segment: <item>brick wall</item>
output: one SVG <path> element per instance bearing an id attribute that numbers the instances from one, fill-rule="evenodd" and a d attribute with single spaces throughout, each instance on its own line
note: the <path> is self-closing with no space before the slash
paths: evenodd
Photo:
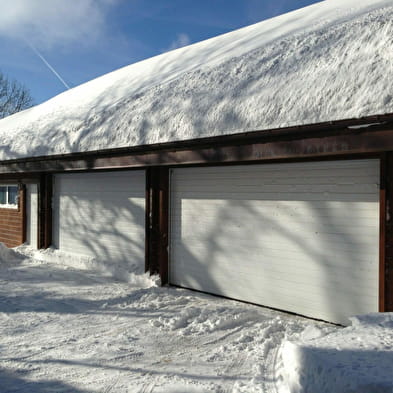
<path id="1" fill-rule="evenodd" d="M 21 244 L 25 241 L 25 193 L 22 188 L 19 193 L 19 202 L 18 209 L 8 209 L 0 208 L 0 242 L 2 242 L 8 247 L 13 247 L 17 246 Z"/>

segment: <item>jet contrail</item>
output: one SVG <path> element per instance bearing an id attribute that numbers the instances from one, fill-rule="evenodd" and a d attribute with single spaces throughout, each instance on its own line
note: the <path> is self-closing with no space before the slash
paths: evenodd
<path id="1" fill-rule="evenodd" d="M 34 52 L 44 63 L 53 73 L 67 89 L 70 89 L 70 87 L 59 74 L 49 63 L 44 57 L 33 45 L 26 41 L 28 45 Z"/>

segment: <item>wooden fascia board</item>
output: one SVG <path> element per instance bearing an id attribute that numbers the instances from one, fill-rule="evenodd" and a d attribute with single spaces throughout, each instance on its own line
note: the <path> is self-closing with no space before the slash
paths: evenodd
<path id="1" fill-rule="evenodd" d="M 186 142 L 182 148 L 172 149 L 149 150 L 120 154 L 109 155 L 105 152 L 95 155 L 90 154 L 82 155 L 81 154 L 54 158 L 48 157 L 40 159 L 19 160 L 0 163 L 0 176 L 12 174 L 32 174 L 41 172 L 56 172 L 132 168 L 138 168 L 152 166 L 165 166 L 186 165 L 211 163 L 249 162 L 267 160 L 296 159 L 303 159 L 336 155 L 347 155 L 367 153 L 378 153 L 393 150 L 393 128 L 385 130 L 365 130 L 357 129 L 350 132 L 346 131 L 335 135 L 316 135 L 299 137 L 266 138 L 252 142 L 239 139 L 237 144 L 217 144 L 209 146 L 195 146 L 187 147 Z"/>

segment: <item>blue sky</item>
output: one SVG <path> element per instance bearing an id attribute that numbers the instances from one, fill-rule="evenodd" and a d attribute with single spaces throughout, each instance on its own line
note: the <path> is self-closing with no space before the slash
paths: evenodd
<path id="1" fill-rule="evenodd" d="M 15 78 L 29 88 L 36 104 L 44 101 L 66 89 L 63 83 L 59 80 L 38 55 L 38 52 L 60 76 L 68 86 L 73 87 L 96 77 L 124 66 L 175 48 L 203 40 L 293 10 L 318 2 L 313 0 L 131 0 L 0 0 L 0 70 L 11 78 Z"/>

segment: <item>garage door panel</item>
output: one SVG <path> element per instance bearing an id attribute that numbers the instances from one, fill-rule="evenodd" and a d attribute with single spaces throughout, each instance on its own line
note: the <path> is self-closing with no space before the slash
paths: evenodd
<path id="1" fill-rule="evenodd" d="M 284 280 L 274 281 L 272 286 L 271 277 L 264 275 L 259 276 L 254 280 L 250 282 L 249 278 L 249 274 L 241 271 L 234 272 L 223 277 L 217 276 L 219 270 L 215 270 L 214 275 L 204 276 L 198 276 L 198 271 L 182 272 L 182 277 L 188 285 L 187 287 L 221 295 L 236 299 L 250 301 L 254 303 L 260 304 L 251 294 L 259 292 L 262 286 L 264 289 L 264 305 L 272 306 L 279 309 L 297 312 L 301 309 L 307 309 L 309 316 L 315 317 L 320 314 L 322 309 L 325 316 L 325 320 L 337 321 L 337 314 L 345 315 L 350 308 L 354 314 L 361 313 L 364 307 L 374 308 L 375 304 L 378 300 L 376 296 L 365 299 L 361 305 L 356 301 L 355 297 L 357 293 L 356 288 L 348 288 L 338 281 L 326 283 L 325 281 L 319 282 L 320 285 L 305 286 L 304 282 L 291 281 L 289 278 Z M 301 291 L 298 290 L 299 285 L 305 288 Z M 246 293 L 250 294 L 249 298 L 244 298 Z M 371 291 L 375 291 L 376 287 L 370 287 Z M 232 286 L 234 281 L 236 281 L 236 286 Z"/>
<path id="2" fill-rule="evenodd" d="M 255 204 L 254 208 L 261 214 L 270 214 L 273 208 L 275 215 L 294 215 L 307 221 L 309 217 L 331 218 L 335 220 L 339 219 L 346 220 L 375 220 L 375 201 L 371 202 L 357 204 L 356 209 L 361 215 L 359 217 L 355 216 L 345 203 L 339 202 L 313 202 L 311 206 L 306 202 L 300 202 L 295 206 L 282 201 L 267 201 L 262 204 Z M 200 204 L 200 199 L 187 199 L 187 201 L 177 200 L 172 202 L 172 218 L 177 219 L 185 212 L 193 214 L 197 208 L 201 220 L 202 219 L 216 213 L 210 210 L 226 203 L 218 199 L 207 200 L 208 204 Z"/>
<path id="3" fill-rule="evenodd" d="M 329 285 L 324 286 L 324 280 L 320 281 L 320 285 L 308 286 L 303 283 L 295 282 L 286 279 L 272 282 L 271 277 L 267 276 L 254 276 L 254 281 L 249 283 L 249 273 L 236 272 L 236 274 L 228 275 L 224 279 L 218 278 L 214 280 L 210 274 L 208 278 L 204 276 L 198 277 L 196 273 L 192 275 L 185 271 L 179 275 L 184 282 L 183 286 L 207 292 L 247 301 L 297 313 L 338 323 L 348 323 L 346 316 L 364 313 L 364 309 L 375 309 L 378 300 L 377 296 L 369 297 L 360 303 L 355 299 L 358 293 L 356 286 L 352 289 L 345 287 L 339 282 L 329 282 Z M 252 295 L 259 292 L 262 286 L 264 289 L 263 302 Z M 365 287 L 364 290 L 377 291 L 377 287 Z M 300 292 L 298 286 L 304 287 Z M 236 287 L 232 284 L 236 280 Z M 323 318 L 320 314 L 323 309 Z M 347 310 L 351 310 L 350 315 Z M 338 319 L 338 315 L 343 316 Z M 308 310 L 306 312 L 299 310 Z"/>
<path id="4" fill-rule="evenodd" d="M 67 211 L 70 213 L 63 218 L 61 225 L 66 226 L 72 222 L 79 221 L 82 223 L 84 218 L 86 221 L 93 220 L 99 228 L 104 228 L 107 223 L 114 217 L 118 217 L 123 219 L 112 222 L 114 225 L 119 224 L 119 225 L 124 224 L 127 226 L 127 220 L 135 220 L 139 222 L 144 218 L 144 203 L 142 200 L 137 204 L 127 204 L 127 206 L 121 206 L 116 198 L 111 202 L 104 203 L 96 199 L 83 200 L 79 199 L 71 200 L 63 196 L 59 206 L 63 211 Z M 102 214 L 103 210 L 106 214 Z M 87 221 L 85 225 L 89 224 Z M 79 220 L 80 217 L 83 220 Z"/>
<path id="5" fill-rule="evenodd" d="M 346 322 L 348 315 L 360 312 L 377 311 L 378 304 L 379 214 L 379 160 L 357 160 L 307 163 L 177 169 L 173 170 L 171 182 L 171 254 L 170 279 L 173 284 L 198 289 L 336 322 Z M 324 306 L 330 296 L 332 303 L 337 301 L 344 305 L 337 308 Z M 277 292 L 282 286 L 288 305 Z M 292 306 L 291 296 L 302 299 Z M 302 186 L 295 182 L 300 178 L 305 179 Z M 315 305 L 304 307 L 300 305 L 311 303 Z M 274 182 L 286 180 L 278 186 Z M 337 178 L 340 183 L 333 182 Z"/>
<path id="6" fill-rule="evenodd" d="M 290 193 L 281 195 L 280 201 L 299 201 L 301 196 L 301 201 L 306 202 L 319 202 L 323 203 L 334 202 L 353 202 L 353 195 L 349 194 L 330 193 L 326 194 L 306 194 L 306 195 L 299 193 L 299 195 Z M 245 197 L 251 200 L 271 201 L 278 200 L 277 193 L 267 193 L 262 196 L 257 192 L 251 193 L 240 191 L 235 195 L 229 195 L 227 200 L 235 202 L 236 201 L 243 201 Z M 187 191 L 183 193 L 186 199 L 192 199 L 196 197 L 200 199 L 217 199 L 221 200 L 222 196 L 222 192 L 211 192 L 207 193 Z M 362 194 L 362 202 L 375 202 L 375 193 L 370 193 L 366 194 Z"/>
<path id="7" fill-rule="evenodd" d="M 359 250 L 354 251 L 354 249 L 346 250 L 332 249 L 328 246 L 322 245 L 317 247 L 311 244 L 309 252 L 305 254 L 304 248 L 296 247 L 292 247 L 292 243 L 282 243 L 278 245 L 267 247 L 258 247 L 250 248 L 245 241 L 241 241 L 234 247 L 226 249 L 238 258 L 251 253 L 257 253 L 260 257 L 276 259 L 278 258 L 287 259 L 294 262 L 301 262 L 308 263 L 307 272 L 319 265 L 315 262 L 317 258 L 320 259 L 324 258 L 324 267 L 333 269 L 338 268 L 345 270 L 346 267 L 341 260 L 351 260 L 355 258 L 360 262 L 355 272 L 351 264 L 347 271 L 354 275 L 366 269 L 368 273 L 373 270 L 375 266 L 374 255 L 364 253 L 360 255 Z M 217 248 L 216 245 L 210 249 L 206 247 L 206 241 L 202 240 L 196 241 L 192 238 L 183 238 L 184 242 L 194 241 L 195 245 L 192 248 L 193 253 L 200 255 L 204 255 L 207 257 L 211 254 L 216 253 Z M 269 270 L 273 266 L 283 272 L 288 271 L 290 264 L 284 264 L 281 268 L 281 264 L 277 263 L 273 265 L 268 265 Z M 322 250 L 327 246 L 330 250 L 329 255 Z M 218 246 L 221 243 L 217 242 Z M 175 239 L 173 241 L 180 241 Z"/>
<path id="8" fill-rule="evenodd" d="M 256 277 L 259 279 L 250 282 L 249 277 L 247 272 L 242 270 L 230 273 L 223 278 L 216 277 L 216 281 L 212 275 L 209 278 L 198 276 L 198 270 L 193 270 L 182 272 L 190 286 L 196 283 L 197 287 L 193 286 L 193 288 L 213 293 L 218 293 L 214 290 L 218 289 L 226 296 L 239 299 L 239 296 L 244 296 L 244 292 L 258 292 L 261 286 L 265 287 L 264 300 L 270 300 L 270 296 L 273 295 L 276 308 L 280 308 L 284 310 L 290 310 L 283 301 L 284 298 L 289 304 L 297 305 L 290 302 L 293 298 L 300 299 L 305 302 L 309 301 L 310 307 L 315 308 L 321 307 L 316 303 L 321 303 L 333 301 L 339 302 L 344 301 L 352 301 L 357 294 L 358 289 L 355 285 L 351 287 L 346 284 L 345 280 L 338 277 L 327 282 L 323 281 L 315 282 L 316 276 L 309 276 L 307 280 L 300 276 L 293 276 L 278 277 L 268 272 L 263 275 Z M 374 306 L 378 296 L 374 296 L 364 302 L 362 306 L 371 304 Z M 376 286 L 364 286 L 365 290 L 375 291 Z M 302 292 L 294 291 L 299 285 L 303 286 Z M 212 268 L 212 273 L 218 274 L 220 270 Z M 236 287 L 232 287 L 234 279 L 237 282 Z M 210 287 L 205 288 L 210 279 L 211 283 Z M 313 280 L 311 284 L 309 280 Z"/>
<path id="9" fill-rule="evenodd" d="M 375 176 L 375 170 L 369 171 L 365 169 L 360 173 L 353 173 L 352 170 L 342 170 L 334 176 L 332 176 L 330 168 L 323 173 L 314 171 L 306 171 L 287 172 L 284 177 L 277 170 L 274 174 L 263 172 L 257 172 L 250 174 L 246 174 L 242 173 L 238 184 L 245 185 L 291 185 L 328 184 L 335 182 L 338 184 L 367 184 L 370 180 L 370 176 Z M 179 176 L 178 179 L 182 181 L 180 187 L 184 188 L 190 186 L 195 186 L 194 180 L 203 180 L 208 185 L 212 185 L 216 184 L 214 179 L 205 178 L 213 173 L 207 172 L 191 178 L 184 176 Z M 234 171 L 229 174 L 220 174 L 214 178 L 218 180 L 225 186 L 233 186 L 233 177 L 239 176 L 239 171 Z M 261 176 L 263 176 L 263 180 L 260 180 Z"/>
<path id="10" fill-rule="evenodd" d="M 125 266 L 139 265 L 142 271 L 144 266 L 145 234 L 145 171 L 129 171 L 125 172 L 70 174 L 56 175 L 54 185 L 54 246 L 63 251 L 93 257 L 111 266 L 118 265 Z"/>
<path id="11" fill-rule="evenodd" d="M 262 184 L 264 183 L 250 185 L 248 184 L 241 184 L 235 185 L 227 183 L 226 192 L 230 193 L 236 190 L 236 185 L 243 188 L 235 193 L 240 194 L 259 193 L 260 187 L 263 186 L 265 194 L 273 193 L 288 194 L 287 198 L 291 200 L 296 200 L 296 196 L 299 194 L 303 195 L 306 192 L 318 194 L 322 193 L 326 193 L 334 195 L 338 192 L 341 194 L 346 194 L 361 193 L 362 196 L 368 193 L 374 197 L 377 184 L 308 184 L 298 185 L 298 184 L 290 186 L 286 184 L 279 185 L 275 184 Z M 217 181 L 212 181 L 209 187 L 209 193 L 221 192 L 224 188 L 222 184 L 217 184 Z M 190 184 L 187 188 L 187 193 L 195 192 L 197 195 L 202 194 L 198 185 Z M 369 196 L 364 196 L 365 200 L 368 200 Z M 273 198 L 274 201 L 277 198 Z"/>
<path id="12" fill-rule="evenodd" d="M 308 256 L 292 258 L 290 254 L 281 254 L 277 251 L 275 254 L 263 253 L 258 254 L 260 258 L 268 258 L 273 262 L 269 264 L 264 265 L 263 272 L 258 273 L 259 269 L 254 265 L 253 261 L 244 256 L 242 259 L 238 259 L 236 265 L 230 266 L 227 260 L 218 254 L 206 252 L 202 248 L 198 249 L 194 249 L 193 252 L 186 250 L 178 250 L 172 256 L 174 259 L 179 258 L 183 260 L 190 258 L 198 259 L 203 255 L 205 262 L 198 262 L 191 266 L 188 264 L 178 265 L 193 271 L 204 265 L 206 270 L 215 269 L 217 265 L 226 274 L 253 271 L 253 274 L 259 274 L 264 277 L 274 275 L 277 280 L 285 280 L 289 277 L 291 279 L 298 277 L 306 282 L 313 277 L 317 279 L 322 278 L 325 274 L 332 280 L 345 282 L 348 287 L 353 287 L 358 289 L 359 280 L 363 280 L 362 288 L 369 287 L 376 287 L 377 283 L 368 279 L 374 275 L 374 261 L 370 260 L 362 261 L 361 265 L 358 269 L 354 270 L 352 265 L 348 262 L 341 260 L 328 261 L 323 263 L 316 262 L 316 257 Z M 289 263 L 273 263 L 278 258 L 286 259 Z M 299 263 L 303 263 L 307 264 L 307 269 L 299 270 Z M 311 287 L 313 282 L 308 282 Z M 351 280 L 347 280 L 350 275 Z M 214 263 L 211 261 L 214 257 Z M 212 254 L 209 259 L 209 254 Z"/>
<path id="13" fill-rule="evenodd" d="M 325 222 L 327 223 L 318 222 L 319 216 L 312 217 L 314 221 L 306 220 L 303 216 L 299 216 L 299 220 L 296 220 L 296 217 L 289 219 L 280 213 L 274 215 L 274 221 L 269 220 L 266 224 L 264 238 L 268 237 L 272 232 L 274 233 L 282 227 L 275 222 L 280 219 L 283 225 L 291 225 L 292 232 L 303 230 L 304 226 L 309 226 L 315 231 L 310 234 L 315 241 L 323 234 L 330 234 L 338 236 L 346 234 L 350 231 L 352 236 L 361 235 L 368 232 L 369 228 L 374 228 L 375 221 L 373 217 L 365 218 L 357 218 L 353 220 L 353 224 L 349 223 L 347 218 L 335 217 L 334 223 Z M 226 220 L 225 227 L 221 230 L 230 231 L 238 231 L 242 230 L 246 232 L 252 229 L 252 225 L 242 221 L 238 216 L 231 220 Z M 219 216 L 210 215 L 199 218 L 198 223 L 203 226 L 208 226 L 211 220 L 220 219 Z M 187 229 L 191 235 L 199 232 L 192 228 L 184 228 L 182 235 L 187 235 Z M 267 213 L 261 214 L 254 212 L 263 219 L 269 214 Z M 198 212 L 198 214 L 194 211 L 189 214 L 197 217 L 203 212 Z M 247 237 L 247 232 L 238 235 Z M 323 217 L 324 221 L 328 217 Z M 327 238 L 323 237 L 324 241 Z"/>

